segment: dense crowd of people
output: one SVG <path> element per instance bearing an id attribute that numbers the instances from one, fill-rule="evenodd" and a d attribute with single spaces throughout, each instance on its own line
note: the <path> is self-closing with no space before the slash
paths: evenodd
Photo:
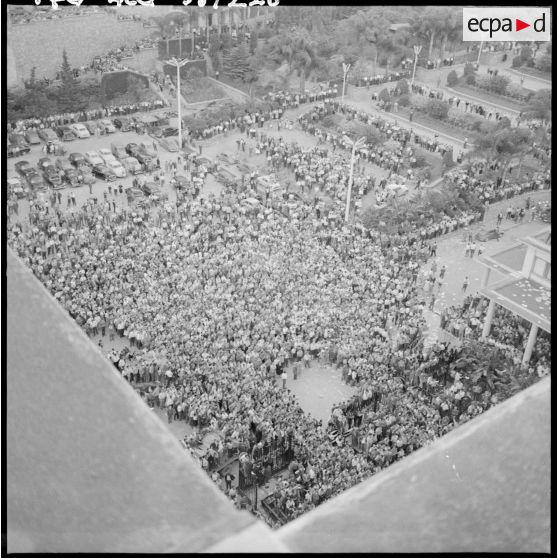
<path id="1" fill-rule="evenodd" d="M 489 162 L 477 159 L 465 167 L 460 167 L 450 170 L 445 176 L 445 180 L 457 186 L 460 191 L 475 193 L 483 203 L 493 203 L 525 193 L 550 188 L 551 175 L 550 170 L 535 172 L 519 179 L 515 178 L 506 178 L 503 174 L 504 167 L 500 161 Z"/>
<path id="2" fill-rule="evenodd" d="M 246 202 L 254 193 L 248 188 L 240 193 L 226 188 L 220 197 L 187 198 L 179 207 L 125 211 L 106 203 L 35 215 L 29 230 L 14 224 L 8 232 L 8 242 L 86 332 L 127 338 L 133 350 L 113 358 L 122 374 L 131 380 L 152 383 L 141 392 L 144 398 L 169 410 L 169 417 L 219 432 L 223 443 L 210 451 L 244 452 L 253 457 L 255 446 L 290 441 L 292 478 L 273 495 L 274 504 L 288 520 L 363 479 L 485 409 L 494 399 L 455 401 L 457 381 L 442 385 L 433 379 L 443 365 L 447 378 L 452 351 L 441 347 L 442 356 L 423 351 L 420 331 L 424 326 L 422 297 L 417 292 L 417 268 L 433 253 L 427 239 L 417 231 L 387 236 L 361 227 L 345 228 L 341 205 L 321 212 L 318 198 L 305 198 L 284 192 L 272 200 L 266 195 L 258 206 Z M 303 412 L 294 397 L 278 380 L 290 364 L 297 366 L 311 358 L 328 359 L 340 368 L 340 375 L 359 389 L 363 412 L 350 443 L 339 432 L 339 423 L 324 425 Z M 264 148 L 299 171 L 320 156 L 318 151 L 306 153 L 272 138 L 264 138 Z M 239 502 L 238 494 L 231 488 L 228 492 Z"/>
<path id="3" fill-rule="evenodd" d="M 489 301 L 485 297 L 469 295 L 465 300 L 462 305 L 450 307 L 442 310 L 440 327 L 461 340 L 469 338 L 480 338 L 482 331 Z M 521 362 L 522 350 L 526 345 L 530 330 L 531 324 L 503 307 L 497 304 L 492 322 L 489 338 L 498 344 L 498 346 L 507 352 L 517 365 Z M 539 377 L 550 373 L 551 336 L 546 331 L 539 330 L 529 365 L 531 373 L 536 373 Z"/>

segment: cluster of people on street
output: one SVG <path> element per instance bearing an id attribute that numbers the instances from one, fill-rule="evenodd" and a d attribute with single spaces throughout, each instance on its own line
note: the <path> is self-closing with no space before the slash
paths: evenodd
<path id="1" fill-rule="evenodd" d="M 8 123 L 8 132 L 23 132 L 27 130 L 37 130 L 70 124 L 74 123 L 126 115 L 146 111 L 151 111 L 165 108 L 166 104 L 162 99 L 158 99 L 151 101 L 146 101 L 130 104 L 118 106 L 109 106 L 97 109 L 84 110 L 79 112 L 58 114 L 42 117 L 31 118 L 23 120 L 12 121 Z"/>
<path id="2" fill-rule="evenodd" d="M 502 171 L 506 170 L 499 161 L 489 162 L 477 159 L 465 167 L 458 167 L 447 172 L 444 178 L 448 183 L 452 183 L 462 192 L 474 193 L 483 203 L 492 204 L 521 194 L 550 188 L 550 182 L 551 178 L 550 169 L 526 174 L 520 178 L 512 177 L 512 171 L 508 171 L 507 179 Z"/>

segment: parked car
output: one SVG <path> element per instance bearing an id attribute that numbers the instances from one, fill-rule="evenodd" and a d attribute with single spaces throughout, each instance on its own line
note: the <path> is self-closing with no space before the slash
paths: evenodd
<path id="1" fill-rule="evenodd" d="M 46 142 L 51 141 L 56 142 L 54 141 L 58 141 L 58 137 L 54 130 L 51 128 L 46 128 L 39 130 L 37 133 L 39 137 L 40 138 L 44 141 Z"/>
<path id="2" fill-rule="evenodd" d="M 74 167 L 69 160 L 61 158 L 57 158 L 54 165 L 57 170 L 62 171 L 69 169 L 75 170 Z"/>
<path id="3" fill-rule="evenodd" d="M 154 138 L 156 138 L 158 139 L 163 137 L 163 129 L 159 127 L 154 127 L 156 128 L 152 128 L 149 132 L 149 135 Z"/>
<path id="4" fill-rule="evenodd" d="M 106 166 L 102 164 L 97 164 L 92 167 L 92 171 L 95 176 L 107 181 L 111 182 L 116 180 L 116 175 L 111 169 Z"/>
<path id="5" fill-rule="evenodd" d="M 134 129 L 132 122 L 129 118 L 123 117 L 118 117 L 113 120 L 114 126 L 118 129 L 123 132 L 129 131 Z"/>
<path id="6" fill-rule="evenodd" d="M 160 199 L 165 199 L 168 197 L 155 182 L 148 182 L 140 185 L 142 192 L 147 196 L 152 196 L 156 197 Z"/>
<path id="7" fill-rule="evenodd" d="M 178 142 L 173 138 L 162 138 L 160 141 L 160 145 L 165 149 L 170 152 L 178 152 L 179 150 Z"/>
<path id="8" fill-rule="evenodd" d="M 71 125 L 70 124 L 70 128 L 77 138 L 84 139 L 89 138 L 91 134 L 90 133 L 86 127 L 81 123 L 75 123 Z"/>
<path id="9" fill-rule="evenodd" d="M 101 130 L 101 129 L 96 122 L 90 121 L 92 122 L 84 122 L 83 124 L 87 129 L 91 136 L 95 136 L 97 129 Z"/>
<path id="10" fill-rule="evenodd" d="M 178 136 L 178 128 L 174 127 L 167 127 L 162 130 L 162 137 L 167 138 L 167 137 Z"/>
<path id="11" fill-rule="evenodd" d="M 135 187 L 130 187 L 125 189 L 125 192 L 128 198 L 132 200 L 145 198 L 144 197 L 143 191 L 139 188 Z"/>
<path id="12" fill-rule="evenodd" d="M 10 145 L 24 147 L 28 147 L 28 144 L 23 134 L 21 133 L 17 133 L 13 132 L 8 134 L 8 141 Z"/>
<path id="13" fill-rule="evenodd" d="M 124 178 L 128 175 L 127 174 L 125 167 L 117 160 L 113 158 L 112 160 L 107 160 L 106 165 L 109 169 L 113 171 L 117 178 Z"/>
<path id="14" fill-rule="evenodd" d="M 14 145 L 13 144 L 8 146 L 7 150 L 7 154 L 8 158 L 18 157 L 26 154 L 30 152 L 30 146 L 26 146 Z"/>
<path id="15" fill-rule="evenodd" d="M 48 190 L 48 186 L 45 183 L 42 177 L 32 168 L 32 173 L 27 176 L 27 182 L 31 190 L 35 192 L 40 191 L 44 191 Z"/>
<path id="16" fill-rule="evenodd" d="M 69 125 L 65 125 L 63 126 L 58 126 L 55 130 L 59 138 L 63 141 L 72 141 L 76 139 L 76 137 Z"/>
<path id="17" fill-rule="evenodd" d="M 84 158 L 87 163 L 91 166 L 99 165 L 103 165 L 104 163 L 103 159 L 101 158 L 97 152 L 93 151 L 89 151 L 84 154 Z"/>
<path id="18" fill-rule="evenodd" d="M 121 160 L 122 164 L 129 174 L 135 175 L 143 173 L 143 168 L 139 161 L 133 157 L 126 157 Z"/>
<path id="19" fill-rule="evenodd" d="M 101 119 L 99 123 L 99 127 L 106 133 L 115 133 L 116 129 L 113 123 L 108 119 Z"/>
<path id="20" fill-rule="evenodd" d="M 102 148 L 98 150 L 98 152 L 99 156 L 103 159 L 104 163 L 105 164 L 106 164 L 110 161 L 116 160 L 115 156 L 112 153 L 110 149 L 106 148 Z"/>
<path id="21" fill-rule="evenodd" d="M 131 142 L 131 143 L 126 144 L 125 149 L 129 156 L 135 157 L 138 152 L 139 154 L 140 149 L 137 143 L 135 143 Z"/>
<path id="22" fill-rule="evenodd" d="M 84 163 L 77 168 L 78 176 L 79 181 L 84 184 L 89 185 L 87 184 L 92 184 L 96 182 L 96 179 L 92 172 L 92 170 L 90 166 Z"/>
<path id="23" fill-rule="evenodd" d="M 153 146 L 153 142 L 149 141 L 142 141 L 140 144 L 140 149 L 147 155 L 152 158 L 156 157 L 157 153 L 154 148 Z"/>
<path id="24" fill-rule="evenodd" d="M 20 161 L 18 161 L 14 166 L 17 173 L 24 177 L 28 176 L 28 175 L 33 173 L 36 172 L 35 170 L 28 161 L 24 160 Z"/>
<path id="25" fill-rule="evenodd" d="M 116 158 L 121 160 L 127 157 L 127 154 L 125 146 L 123 144 L 111 143 L 111 151 L 112 153 Z"/>
<path id="26" fill-rule="evenodd" d="M 41 143 L 40 137 L 39 137 L 38 133 L 34 130 L 27 130 L 29 131 L 25 132 L 24 136 L 26 140 L 29 145 L 36 145 Z"/>
<path id="27" fill-rule="evenodd" d="M 29 190 L 29 186 L 23 182 L 23 180 L 19 177 L 11 177 L 7 179 L 8 190 L 8 194 L 16 196 L 18 198 L 23 198 L 27 196 Z"/>
<path id="28" fill-rule="evenodd" d="M 41 158 L 40 158 L 37 164 L 37 168 L 41 171 L 44 171 L 47 167 L 52 166 L 54 166 L 53 160 L 48 157 L 43 157 Z"/>
<path id="29" fill-rule="evenodd" d="M 62 181 L 59 173 L 53 165 L 49 165 L 43 169 L 43 176 L 46 182 L 50 185 L 54 187 L 60 186 Z"/>
<path id="30" fill-rule="evenodd" d="M 84 155 L 80 153 L 74 152 L 69 155 L 69 161 L 73 166 L 77 168 L 84 164 L 87 164 L 87 160 L 86 162 Z"/>
<path id="31" fill-rule="evenodd" d="M 63 174 L 63 180 L 67 182 L 70 186 L 75 187 L 79 186 L 80 180 L 80 176 L 78 172 L 74 167 L 64 169 Z"/>
<path id="32" fill-rule="evenodd" d="M 142 165 L 144 165 L 147 170 L 154 168 L 154 163 L 152 158 L 148 155 L 142 151 L 138 151 L 134 156 Z"/>
<path id="33" fill-rule="evenodd" d="M 182 190 L 187 189 L 190 187 L 190 182 L 186 177 L 179 175 L 174 176 L 176 177 L 171 178 L 170 183 L 170 185 L 174 187 L 178 190 Z"/>

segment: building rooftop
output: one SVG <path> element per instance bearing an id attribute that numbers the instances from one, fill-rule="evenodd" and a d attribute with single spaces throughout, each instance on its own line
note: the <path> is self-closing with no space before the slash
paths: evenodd
<path id="1" fill-rule="evenodd" d="M 481 294 L 494 301 L 518 315 L 548 332 L 551 332 L 551 296 L 550 289 L 525 277 L 508 278 L 480 291 Z"/>
<path id="2" fill-rule="evenodd" d="M 479 257 L 479 261 L 492 269 L 501 273 L 506 274 L 521 272 L 525 256 L 527 252 L 527 246 L 524 244 L 519 244 L 505 249 L 490 255 L 484 255 Z"/>

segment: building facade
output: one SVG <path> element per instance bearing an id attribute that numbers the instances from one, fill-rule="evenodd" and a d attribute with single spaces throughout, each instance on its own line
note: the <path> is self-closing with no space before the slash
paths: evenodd
<path id="1" fill-rule="evenodd" d="M 528 365 L 539 329 L 551 332 L 550 318 L 551 244 L 551 231 L 549 226 L 538 233 L 519 240 L 518 244 L 491 255 L 479 258 L 486 268 L 480 293 L 490 301 L 481 337 L 486 338 L 490 333 L 496 305 L 500 305 L 531 323 L 530 332 L 521 362 Z M 491 275 L 494 270 L 505 277 L 489 285 Z"/>

